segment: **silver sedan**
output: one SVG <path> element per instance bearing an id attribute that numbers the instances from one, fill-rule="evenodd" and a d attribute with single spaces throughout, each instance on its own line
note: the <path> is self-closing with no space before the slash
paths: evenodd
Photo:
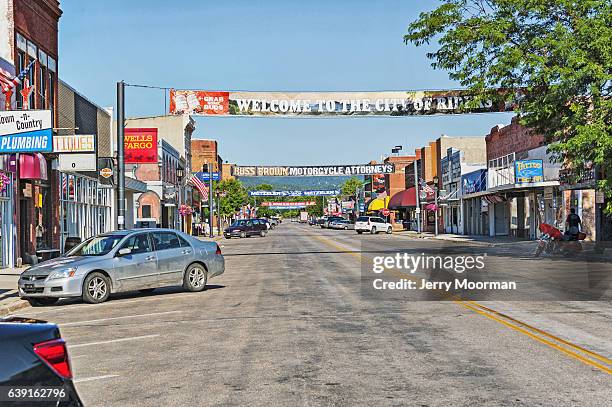
<path id="1" fill-rule="evenodd" d="M 225 266 L 224 258 L 218 245 L 214 242 L 205 242 L 178 231 L 167 229 L 138 229 L 107 233 L 88 239 L 62 257 L 44 262 L 29 268 L 19 277 L 18 288 L 20 297 L 27 300 L 33 305 L 50 305 L 65 297 L 81 297 L 87 303 L 100 303 L 106 301 L 111 293 L 135 290 L 149 292 L 160 286 L 181 285 L 188 291 L 201 291 L 205 289 L 208 279 L 223 274 Z"/>

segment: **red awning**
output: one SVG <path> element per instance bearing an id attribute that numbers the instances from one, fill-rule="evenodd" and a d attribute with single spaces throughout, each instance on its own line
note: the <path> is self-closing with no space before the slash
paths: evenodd
<path id="1" fill-rule="evenodd" d="M 415 186 L 406 190 L 399 192 L 392 196 L 389 202 L 388 207 L 390 209 L 394 209 L 410 207 L 416 207 L 416 191 Z"/>
<path id="2" fill-rule="evenodd" d="M 43 155 L 39 153 L 32 154 L 20 154 L 19 159 L 19 179 L 48 180 L 47 173 L 47 164 L 45 159 Z"/>

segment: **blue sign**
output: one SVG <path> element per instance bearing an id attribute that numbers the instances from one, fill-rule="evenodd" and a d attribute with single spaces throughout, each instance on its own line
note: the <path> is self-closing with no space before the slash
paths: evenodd
<path id="1" fill-rule="evenodd" d="M 200 181 L 205 182 L 209 182 L 210 180 L 210 173 L 208 172 L 198 172 L 195 174 L 199 179 Z M 220 180 L 220 176 L 219 172 L 213 172 L 213 181 L 218 181 Z"/>
<path id="2" fill-rule="evenodd" d="M 462 190 L 462 194 L 465 195 L 485 191 L 487 188 L 487 169 L 481 169 L 462 175 L 461 180 Z"/>
<path id="3" fill-rule="evenodd" d="M 533 159 L 529 160 L 515 160 L 515 183 L 520 184 L 542 182 L 544 181 L 543 168 L 543 160 L 539 159 Z"/>
<path id="4" fill-rule="evenodd" d="M 365 210 L 365 205 L 364 203 L 360 203 L 359 208 L 359 212 L 364 212 Z"/>
<path id="5" fill-rule="evenodd" d="M 52 152 L 53 151 L 52 134 L 52 129 L 44 129 L 14 134 L 0 136 L 0 153 Z"/>
<path id="6" fill-rule="evenodd" d="M 272 196 L 279 197 L 294 197 L 307 196 L 311 197 L 318 196 L 333 196 L 340 195 L 340 190 L 316 190 L 294 191 L 272 191 L 258 190 L 256 191 L 248 191 L 249 196 L 264 196 L 268 197 Z"/>

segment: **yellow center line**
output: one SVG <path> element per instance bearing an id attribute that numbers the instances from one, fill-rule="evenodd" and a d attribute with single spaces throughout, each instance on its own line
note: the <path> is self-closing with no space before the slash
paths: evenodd
<path id="1" fill-rule="evenodd" d="M 503 325 L 567 355 L 586 364 L 597 368 L 609 374 L 612 374 L 612 369 L 575 352 L 565 348 L 547 339 L 539 337 L 533 333 L 528 331 L 528 329 L 584 353 L 609 365 L 612 364 L 612 360 L 596 353 L 537 328 L 490 308 L 473 301 L 469 301 L 458 299 L 454 299 L 453 302 Z M 317 240 L 327 245 L 335 248 L 346 254 L 350 254 L 360 260 L 364 257 L 369 258 L 369 256 L 364 255 L 360 252 L 349 251 L 345 248 L 326 238 L 318 236 L 312 236 Z M 399 277 L 417 280 L 414 276 L 393 270 L 384 270 Z M 451 298 L 459 298 L 453 295 Z"/>

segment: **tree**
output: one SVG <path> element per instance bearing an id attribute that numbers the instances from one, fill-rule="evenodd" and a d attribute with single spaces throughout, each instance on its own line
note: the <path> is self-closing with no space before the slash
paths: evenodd
<path id="1" fill-rule="evenodd" d="M 351 177 L 344 182 L 341 187 L 341 191 L 342 195 L 349 196 L 355 196 L 356 192 L 357 189 L 362 187 L 363 183 L 364 182 L 360 179 L 355 177 Z"/>
<path id="2" fill-rule="evenodd" d="M 513 102 L 521 123 L 543 135 L 557 160 L 578 171 L 593 163 L 602 170 L 606 177 L 598 183 L 608 197 L 612 196 L 612 4 L 609 0 L 444 0 L 442 5 L 430 12 L 421 13 L 418 19 L 410 24 L 404 42 L 421 46 L 437 39 L 439 47 L 435 52 L 426 53 L 434 69 L 448 70 L 450 77 L 469 89 L 477 96 L 473 105 L 491 97 Z M 607 212 L 612 214 L 612 200 L 608 199 Z"/>
<path id="3" fill-rule="evenodd" d="M 225 193 L 226 195 L 220 198 L 220 212 L 222 216 L 226 217 L 234 215 L 241 207 L 243 205 L 247 202 L 248 196 L 247 192 L 242 183 L 236 179 L 227 179 L 219 182 L 213 185 L 216 191 Z"/>

